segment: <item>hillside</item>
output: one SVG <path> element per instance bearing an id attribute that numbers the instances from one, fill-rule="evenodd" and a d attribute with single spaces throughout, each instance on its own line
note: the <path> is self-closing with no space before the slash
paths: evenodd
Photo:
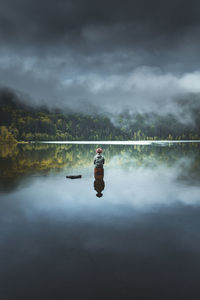
<path id="1" fill-rule="evenodd" d="M 62 112 L 59 110 L 50 110 L 45 107 L 35 108 L 25 105 L 16 99 L 11 99 L 5 95 L 0 103 L 0 142 L 32 141 L 63 140 L 71 141 L 76 140 L 154 140 L 165 139 L 169 140 L 176 139 L 200 139 L 200 115 L 198 111 L 194 113 L 193 123 L 184 123 L 179 121 L 174 115 L 170 114 L 164 116 L 160 116 L 156 114 L 135 114 L 131 115 L 126 113 L 116 116 L 112 122 L 109 117 L 104 115 L 92 114 L 88 115 L 74 112 Z"/>

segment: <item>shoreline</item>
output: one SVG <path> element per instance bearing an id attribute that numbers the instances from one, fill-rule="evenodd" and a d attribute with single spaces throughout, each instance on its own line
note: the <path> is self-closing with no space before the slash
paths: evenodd
<path id="1" fill-rule="evenodd" d="M 97 145 L 95 144 L 108 145 L 143 145 L 162 144 L 166 144 L 185 143 L 200 143 L 200 140 L 156 140 L 152 141 L 142 140 L 140 141 L 32 141 L 29 143 L 33 143 L 52 144 L 84 144 L 88 145 L 92 144 Z"/>
<path id="2" fill-rule="evenodd" d="M 5 145 L 5 144 L 9 145 L 25 144 L 73 144 L 92 145 L 100 145 L 98 144 L 105 145 L 149 145 L 158 144 L 156 145 L 163 144 L 172 144 L 191 143 L 200 143 L 200 140 L 140 140 L 136 141 L 128 140 L 126 141 L 14 141 L 16 142 L 10 141 L 0 142 L 0 145 Z"/>

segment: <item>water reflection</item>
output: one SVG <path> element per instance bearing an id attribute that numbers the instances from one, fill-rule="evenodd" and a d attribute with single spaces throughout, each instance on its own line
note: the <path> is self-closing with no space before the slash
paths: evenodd
<path id="1" fill-rule="evenodd" d="M 93 164 L 93 156 L 96 146 L 80 145 L 18 145 L 11 148 L 0 148 L 0 180 L 1 184 L 0 205 L 0 277 L 1 283 L 0 298 L 4 300 L 21 299 L 39 300 L 48 299 L 100 300 L 105 299 L 115 300 L 150 299 L 178 300 L 199 299 L 200 245 L 199 233 L 200 221 L 200 157 L 199 144 L 186 145 L 158 146 L 104 146 L 106 161 L 105 175 L 106 179 L 106 192 L 102 193 L 105 187 L 103 171 L 94 173 Z M 84 175 L 81 180 L 66 180 L 66 175 L 71 173 Z M 98 194 L 104 194 L 100 201 L 96 198 L 92 184 Z"/>
<path id="2" fill-rule="evenodd" d="M 7 145 L 0 145 L 0 191 L 10 191 L 16 188 L 21 182 L 25 181 L 32 176 L 40 175 L 45 176 L 51 173 L 58 173 L 67 170 L 80 170 L 88 168 L 92 168 L 93 156 L 96 146 L 94 145 L 66 145 L 32 144 L 14 145 L 12 147 Z M 199 185 L 200 181 L 200 149 L 199 144 L 192 143 L 190 144 L 181 144 L 168 146 L 164 145 L 144 146 L 137 145 L 133 146 L 104 145 L 104 152 L 106 159 L 106 165 L 114 169 L 117 167 L 136 170 L 142 167 L 146 169 L 154 169 L 163 166 L 169 169 L 173 169 L 176 165 L 180 171 L 177 175 L 177 180 L 185 181 L 185 183 Z"/>
<path id="3" fill-rule="evenodd" d="M 96 196 L 99 198 L 103 196 L 102 190 L 103 191 L 105 187 L 105 183 L 103 179 L 104 179 L 104 168 L 94 168 L 94 175 L 95 179 L 94 184 L 94 188 L 97 192 Z"/>

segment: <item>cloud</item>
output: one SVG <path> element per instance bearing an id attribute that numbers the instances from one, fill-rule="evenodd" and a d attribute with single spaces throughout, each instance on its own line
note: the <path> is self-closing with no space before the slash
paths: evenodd
<path id="1" fill-rule="evenodd" d="M 120 65 L 110 66 L 111 70 L 108 72 L 104 72 L 105 65 L 99 71 L 95 67 L 95 57 L 91 57 L 88 62 L 80 60 L 80 64 L 76 65 L 73 57 L 69 56 L 65 56 L 66 62 L 58 58 L 44 60 L 31 57 L 26 57 L 23 59 L 17 58 L 0 60 L 0 75 L 2 79 L 1 85 L 10 86 L 17 91 L 22 91 L 32 97 L 23 97 L 27 102 L 31 102 L 35 104 L 44 104 L 53 107 L 66 107 L 77 110 L 82 110 L 86 107 L 95 107 L 96 112 L 102 112 L 119 113 L 126 109 L 131 111 L 148 112 L 152 111 L 162 113 L 180 113 L 180 108 L 186 99 L 192 100 L 191 94 L 200 94 L 200 89 L 199 85 L 200 79 L 200 72 L 196 71 L 192 72 L 177 74 L 170 72 L 163 72 L 161 68 L 142 66 L 129 69 L 128 67 L 130 55 L 128 52 L 126 57 L 124 53 L 123 67 Z M 109 57 L 103 55 L 102 60 L 104 65 Z M 120 68 L 125 68 L 126 71 L 119 73 Z M 91 65 L 85 71 L 84 69 L 86 65 Z M 181 99 L 185 100 L 181 103 Z"/>
<path id="2" fill-rule="evenodd" d="M 1 2 L 1 6 L 0 31 L 1 37 L 8 41 L 17 40 L 20 36 L 20 42 L 47 42 L 51 44 L 62 39 L 67 40 L 70 34 L 79 38 L 80 33 L 86 26 L 105 26 L 109 28 L 116 24 L 126 26 L 131 24 L 135 27 L 129 27 L 130 30 L 136 29 L 144 33 L 145 37 L 151 32 L 157 34 L 172 35 L 179 35 L 192 27 L 196 27 L 200 24 L 198 11 L 200 5 L 198 1 L 192 0 L 189 3 L 178 0 L 161 2 L 158 0 L 145 1 L 147 0 L 133 0 L 117 1 L 111 0 L 109 1 L 85 0 L 84 3 L 80 0 L 70 0 L 66 1 L 60 0 L 56 2 L 52 0 L 37 1 L 29 0 L 16 0 L 15 2 L 9 0 Z M 131 41 L 131 37 L 127 35 Z"/>
<path id="3" fill-rule="evenodd" d="M 86 106 L 96 106 L 105 111 L 118 112 L 126 108 L 134 110 L 171 110 L 177 98 L 189 93 L 199 93 L 199 37 L 200 25 L 199 10 L 200 4 L 195 0 L 191 0 L 190 4 L 178 0 L 161 2 L 157 0 L 148 1 L 144 0 L 106 1 L 86 0 L 62 1 L 45 0 L 41 2 L 30 0 L 18 0 L 14 1 L 8 0 L 1 3 L 0 22 L 0 36 L 1 40 L 0 53 L 0 68 L 1 86 L 6 86 L 29 95 L 27 101 L 34 103 L 62 106 L 68 106 L 72 108 L 81 110 Z"/>
<path id="4" fill-rule="evenodd" d="M 169 73 L 161 73 L 160 70 L 146 67 L 141 67 L 127 74 L 117 75 L 112 75 L 103 77 L 92 74 L 88 74 L 88 76 L 81 76 L 73 80 L 71 79 L 63 82 L 63 86 L 67 91 L 71 91 L 74 99 L 78 99 L 79 95 L 85 96 L 89 102 L 98 104 L 103 109 L 118 113 L 125 108 L 134 111 L 152 111 L 161 112 L 162 110 L 165 112 L 176 112 L 177 106 L 176 100 L 183 98 L 186 94 L 191 99 L 191 94 L 196 93 L 200 93 L 200 89 L 199 85 L 200 79 L 200 72 L 186 73 L 179 76 Z M 78 86 L 78 92 L 76 95 L 76 89 Z"/>

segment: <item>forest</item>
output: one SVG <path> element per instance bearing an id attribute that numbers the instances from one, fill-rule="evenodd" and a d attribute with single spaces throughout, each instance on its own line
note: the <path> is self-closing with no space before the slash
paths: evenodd
<path id="1" fill-rule="evenodd" d="M 162 116 L 155 113 L 141 114 L 136 113 L 131 115 L 126 112 L 112 118 L 110 116 L 101 114 L 86 114 L 68 111 L 62 111 L 57 109 L 51 110 L 46 107 L 33 107 L 23 104 L 22 102 L 5 97 L 0 103 L 0 142 L 12 142 L 50 141 L 55 140 L 66 141 L 87 140 L 91 141 L 98 140 L 185 140 L 189 139 L 194 140 L 200 139 L 200 112 L 196 110 L 193 114 L 193 121 L 189 123 L 184 123 L 177 119 L 176 115 L 170 114 Z"/>

